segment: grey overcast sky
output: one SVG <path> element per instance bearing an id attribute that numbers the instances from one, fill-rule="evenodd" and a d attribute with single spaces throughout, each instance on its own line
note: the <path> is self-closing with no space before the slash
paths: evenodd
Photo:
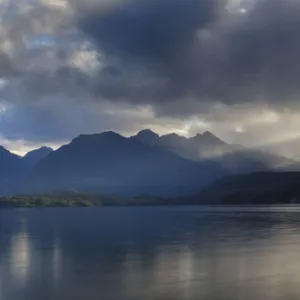
<path id="1" fill-rule="evenodd" d="M 269 147 L 288 155 L 300 155 L 300 101 L 300 0 L 0 0 L 0 143 L 16 152 L 21 153 L 40 145 L 50 145 L 57 146 L 68 141 L 81 133 L 90 133 L 112 130 L 128 135 L 133 134 L 141 129 L 150 128 L 162 134 L 172 132 L 189 136 L 208 129 L 226 141 L 256 147 Z"/>

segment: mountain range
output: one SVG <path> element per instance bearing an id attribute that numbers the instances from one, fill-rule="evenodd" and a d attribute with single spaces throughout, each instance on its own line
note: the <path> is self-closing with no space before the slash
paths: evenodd
<path id="1" fill-rule="evenodd" d="M 50 148 L 44 147 L 32 151 L 21 157 L 11 153 L 2 147 L 0 151 L 0 194 L 37 193 L 49 191 L 66 190 L 111 194 L 126 196 L 152 195 L 161 196 L 183 196 L 195 193 L 218 178 L 233 174 L 272 170 L 288 171 L 300 169 L 299 163 L 291 159 L 281 156 L 226 143 L 211 133 L 207 132 L 188 138 L 173 133 L 161 136 L 151 130 L 146 129 L 131 137 L 126 137 L 111 131 L 97 134 L 81 135 L 73 139 L 69 144 L 65 145 L 54 151 Z"/>

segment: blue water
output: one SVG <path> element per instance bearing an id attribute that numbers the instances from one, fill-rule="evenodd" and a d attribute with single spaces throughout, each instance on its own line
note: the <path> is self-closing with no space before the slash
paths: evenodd
<path id="1" fill-rule="evenodd" d="M 184 299 L 249 300 L 289 300 L 300 300 L 300 207 L 280 207 L 268 208 L 246 208 L 178 207 L 116 208 L 65 208 L 31 209 L 9 209 L 0 211 L 0 300 L 105 300 Z"/>

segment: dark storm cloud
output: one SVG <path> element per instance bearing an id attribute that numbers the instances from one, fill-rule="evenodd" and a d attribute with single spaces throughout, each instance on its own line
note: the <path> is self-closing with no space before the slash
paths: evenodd
<path id="1" fill-rule="evenodd" d="M 216 102 L 232 105 L 242 103 L 267 104 L 275 108 L 295 108 L 300 90 L 300 61 L 297 56 L 300 51 L 300 0 L 250 0 L 240 1 L 218 0 L 89 0 L 85 2 L 77 0 L 68 0 L 70 7 L 59 12 L 53 7 L 35 7 L 28 16 L 24 15 L 15 22 L 9 21 L 8 32 L 14 32 L 13 39 L 17 49 L 20 44 L 15 42 L 17 38 L 23 41 L 28 32 L 36 33 L 41 24 L 46 24 L 47 31 L 57 38 L 52 46 L 57 48 L 56 60 L 67 61 L 75 47 L 68 47 L 68 32 L 76 30 L 81 39 L 90 39 L 98 50 L 105 66 L 92 76 L 88 76 L 75 66 L 64 63 L 49 75 L 44 69 L 38 71 L 46 73 L 36 76 L 36 70 L 25 70 L 26 83 L 35 95 L 49 93 L 73 92 L 76 85 L 91 94 L 91 98 L 106 99 L 114 102 L 123 101 L 136 105 L 152 105 L 157 113 L 177 116 L 181 114 L 186 116 L 203 112 Z M 31 24 L 19 30 L 21 24 Z M 13 64 L 18 68 L 16 59 Z M 63 52 L 64 56 L 58 55 Z"/>
<path id="2" fill-rule="evenodd" d="M 125 58 L 137 60 L 141 59 L 148 60 L 153 63 L 169 64 L 169 68 L 176 64 L 175 60 L 187 54 L 186 51 L 192 44 L 195 37 L 195 31 L 199 28 L 203 28 L 215 18 L 219 1 L 213 0 L 140 0 L 136 1 L 125 1 L 114 9 L 105 14 L 100 11 L 100 15 L 94 12 L 87 16 L 80 19 L 80 28 L 86 33 L 92 36 L 96 41 L 107 53 L 121 56 Z"/>
<path id="3" fill-rule="evenodd" d="M 117 63 L 112 67 L 118 70 L 117 74 L 105 82 L 101 73 L 97 92 L 101 95 L 102 90 L 106 97 L 125 99 L 128 102 L 153 104 L 158 113 L 172 113 L 173 107 L 183 106 L 188 96 L 194 101 L 196 105 L 189 104 L 190 110 L 183 110 L 188 114 L 195 112 L 195 108 L 202 107 L 198 102 L 208 103 L 220 101 L 226 104 L 249 103 L 268 104 L 277 108 L 293 108 L 297 103 L 300 90 L 300 61 L 298 57 L 300 50 L 300 0 L 268 0 L 244 1 L 246 12 L 240 6 L 231 11 L 226 9 L 228 5 L 227 1 L 203 0 L 135 0 L 125 1 L 105 13 L 96 9 L 78 18 L 78 27 L 86 34 L 91 37 L 108 58 L 114 58 Z M 151 83 L 143 89 L 143 84 L 134 87 L 119 78 L 131 76 L 135 79 L 135 70 L 141 73 L 140 80 L 146 82 L 148 77 Z M 164 79 L 157 84 L 152 79 L 156 76 Z"/>
<path id="4" fill-rule="evenodd" d="M 221 29 L 221 33 L 227 45 L 227 58 L 225 61 L 225 71 L 224 78 L 226 84 L 220 90 L 221 94 L 226 94 L 228 101 L 243 101 L 242 98 L 251 101 L 265 101 L 271 104 L 275 104 L 284 105 L 284 101 L 293 103 L 298 98 L 300 78 L 300 61 L 297 54 L 300 49 L 300 2 L 297 0 L 264 0 L 258 2 L 251 12 L 244 17 L 240 24 L 234 24 L 228 33 Z"/>
<path id="5" fill-rule="evenodd" d="M 79 18 L 79 27 L 83 32 L 92 37 L 101 50 L 109 57 L 116 59 L 118 63 L 114 68 L 119 68 L 119 73 L 125 72 L 124 77 L 135 77 L 137 72 L 141 80 L 151 82 L 146 87 L 142 83 L 133 90 L 129 85 L 126 89 L 123 85 L 124 94 L 117 92 L 117 96 L 136 102 L 136 98 L 148 101 L 150 97 L 154 102 L 166 98 L 175 98 L 180 95 L 184 96 L 188 79 L 192 74 L 187 73 L 190 68 L 188 58 L 195 42 L 197 30 L 211 25 L 217 18 L 223 1 L 211 0 L 138 0 L 133 1 L 125 1 L 104 14 L 102 8 L 97 14 L 97 10 Z M 100 80 L 98 91 L 104 90 L 106 96 L 110 96 L 107 92 L 111 91 L 112 98 L 116 97 L 116 90 L 120 90 L 120 80 L 111 77 L 110 85 L 102 87 L 103 80 Z"/>
<path id="6" fill-rule="evenodd" d="M 61 139 L 82 132 L 100 131 L 114 127 L 113 122 L 118 123 L 121 113 L 115 114 L 116 108 L 126 106 L 132 109 L 150 109 L 145 123 L 135 115 L 120 121 L 118 128 L 126 127 L 129 132 L 132 122 L 137 129 L 136 119 L 139 124 L 152 124 L 171 118 L 175 122 L 195 116 L 209 124 L 216 124 L 220 116 L 214 112 L 216 104 L 226 108 L 223 117 L 227 120 L 238 112 L 241 120 L 234 122 L 239 125 L 246 114 L 254 115 L 262 108 L 268 106 L 270 110 L 299 111 L 300 79 L 300 0 L 86 0 L 9 1 L 16 7 L 2 20 L 0 31 L 0 76 L 7 80 L 0 87 L 0 100 L 4 99 L 11 107 L 11 114 L 1 115 L 1 133 L 11 139 Z M 103 103 L 110 103 L 109 107 L 102 108 Z M 86 108 L 77 108 L 79 103 Z M 95 105 L 101 107 L 95 110 Z"/>

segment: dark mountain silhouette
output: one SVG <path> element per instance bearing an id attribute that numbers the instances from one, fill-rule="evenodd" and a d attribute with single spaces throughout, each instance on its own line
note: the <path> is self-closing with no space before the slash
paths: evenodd
<path id="1" fill-rule="evenodd" d="M 29 167 L 33 167 L 34 166 L 41 160 L 48 156 L 53 150 L 52 148 L 44 146 L 38 149 L 33 150 L 27 153 L 22 159 L 25 164 Z"/>
<path id="2" fill-rule="evenodd" d="M 157 195 L 172 195 L 187 194 L 197 190 L 201 186 L 210 182 L 214 179 L 225 174 L 215 163 L 208 161 L 196 163 L 180 157 L 175 154 L 156 147 L 152 147 L 134 138 L 126 138 L 114 132 L 106 132 L 101 134 L 87 135 L 80 135 L 70 143 L 51 153 L 44 159 L 37 164 L 26 183 L 26 187 L 30 190 L 42 191 L 46 190 L 65 189 L 113 193 L 124 195 L 152 194 Z"/>
<path id="3" fill-rule="evenodd" d="M 6 149 L 0 145 L 0 194 L 7 194 L 14 190 L 16 190 L 19 186 L 20 179 L 23 177 L 27 170 L 26 166 L 23 162 L 21 157 L 17 155 L 12 153 Z"/>
<path id="4" fill-rule="evenodd" d="M 136 135 L 131 138 L 136 139 L 150 146 L 152 146 L 156 145 L 159 139 L 159 135 L 158 134 L 154 132 L 149 129 L 146 129 L 141 131 Z"/>
<path id="5" fill-rule="evenodd" d="M 0 177 L 14 177 L 18 172 L 22 172 L 24 169 L 24 164 L 22 163 L 22 159 L 21 157 L 17 155 L 12 153 L 6 149 L 4 147 L 0 146 L 0 167 L 1 165 L 0 172 Z"/>
<path id="6" fill-rule="evenodd" d="M 289 203 L 293 202 L 300 203 L 300 172 L 254 172 L 256 173 L 234 175 L 225 177 L 216 181 L 202 189 L 199 193 L 187 200 L 192 203 L 229 204 L 254 204 Z"/>
<path id="7" fill-rule="evenodd" d="M 68 190 L 127 196 L 151 195 L 158 196 L 173 196 L 190 195 L 197 192 L 202 187 L 223 176 L 240 173 L 247 173 L 255 171 L 280 170 L 300 170 L 299 163 L 281 156 L 228 144 L 208 132 L 188 138 L 173 134 L 160 136 L 150 130 L 145 130 L 132 137 L 126 138 L 114 132 L 107 132 L 90 135 L 81 135 L 72 140 L 70 144 L 63 146 L 55 151 L 45 147 L 32 151 L 22 158 L 11 153 L 2 147 L 0 151 L 0 194 L 27 193 Z"/>

